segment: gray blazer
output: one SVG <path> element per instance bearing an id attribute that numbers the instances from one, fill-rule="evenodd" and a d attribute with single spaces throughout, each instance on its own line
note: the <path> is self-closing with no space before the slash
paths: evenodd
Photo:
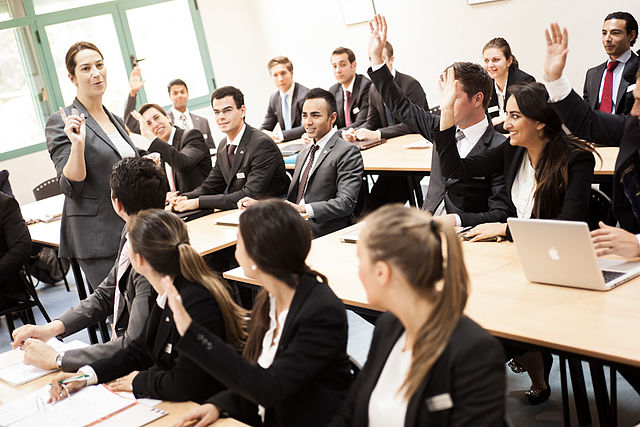
<path id="1" fill-rule="evenodd" d="M 304 196 L 305 203 L 310 204 L 315 217 L 308 219 L 315 237 L 327 234 L 350 225 L 353 219 L 352 215 L 355 207 L 362 182 L 364 167 L 361 153 L 356 146 L 340 138 L 336 132 L 327 142 L 322 152 L 318 153 L 309 177 Z M 298 153 L 292 181 L 289 188 L 287 199 L 291 202 L 295 203 L 303 167 L 309 153 L 311 144 Z"/>
<path id="2" fill-rule="evenodd" d="M 108 358 L 143 334 L 150 306 L 155 296 L 155 292 L 145 277 L 139 274 L 129 265 L 118 283 L 116 283 L 118 275 L 118 260 L 126 239 L 124 229 L 120 241 L 118 256 L 114 265 L 108 275 L 93 293 L 73 307 L 67 310 L 58 318 L 65 326 L 65 337 L 75 333 L 99 321 L 105 320 L 109 315 L 113 314 L 115 294 L 119 298 L 118 313 L 115 326 L 117 339 L 101 344 L 96 344 L 85 348 L 66 351 L 62 359 L 62 371 L 74 371 L 83 366 L 104 358 Z"/>
<path id="3" fill-rule="evenodd" d="M 122 158 L 110 139 L 77 98 L 71 105 L 65 108 L 65 113 L 70 116 L 72 108 L 76 108 L 80 114 L 84 113 L 86 121 L 85 158 L 87 176 L 84 181 L 77 182 L 67 179 L 62 173 L 70 154 L 72 144 L 64 132 L 64 124 L 59 112 L 52 114 L 47 121 L 45 132 L 48 151 L 56 169 L 58 181 L 61 190 L 65 195 L 61 224 L 60 256 L 84 259 L 115 257 L 118 250 L 119 237 L 125 222 L 117 215 L 112 206 L 110 194 L 110 179 L 113 165 Z M 105 107 L 105 111 L 118 131 L 138 155 L 125 130 L 122 120 L 113 115 Z"/>

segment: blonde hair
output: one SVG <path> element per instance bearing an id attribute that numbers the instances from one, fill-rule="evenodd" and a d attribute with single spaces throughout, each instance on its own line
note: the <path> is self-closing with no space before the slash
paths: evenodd
<path id="1" fill-rule="evenodd" d="M 413 349 L 412 361 L 409 372 L 403 386 L 407 399 L 413 396 L 444 350 L 463 313 L 469 292 L 468 275 L 463 261 L 462 249 L 457 236 L 452 227 L 443 225 L 431 219 L 429 215 L 423 212 L 398 205 L 387 205 L 377 210 L 366 218 L 365 224 L 360 235 L 360 241 L 368 249 L 372 262 L 383 261 L 398 269 L 414 290 L 432 302 L 434 307 L 421 327 Z M 435 286 L 442 281 L 441 290 Z"/>
<path id="2" fill-rule="evenodd" d="M 160 273 L 175 277 L 181 275 L 188 281 L 201 284 L 212 294 L 218 305 L 224 320 L 226 339 L 240 351 L 243 347 L 246 335 L 247 312 L 233 301 L 225 285 L 208 267 L 203 259 L 189 243 L 189 238 L 186 226 L 180 218 L 169 212 L 159 209 L 142 210 L 130 218 L 128 225 L 129 241 L 134 252 L 143 256 L 153 269 Z"/>

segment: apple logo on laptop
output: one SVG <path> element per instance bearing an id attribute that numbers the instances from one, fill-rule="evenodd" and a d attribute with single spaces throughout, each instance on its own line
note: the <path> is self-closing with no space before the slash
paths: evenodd
<path id="1" fill-rule="evenodd" d="M 553 247 L 548 250 L 549 257 L 554 261 L 559 261 L 560 257 L 558 251 L 554 248 L 556 247 Z"/>

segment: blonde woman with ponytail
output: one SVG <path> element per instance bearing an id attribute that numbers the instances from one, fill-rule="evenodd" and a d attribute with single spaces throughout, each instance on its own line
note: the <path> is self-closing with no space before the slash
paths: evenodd
<path id="1" fill-rule="evenodd" d="M 344 404 L 331 426 L 383 427 L 438 426 L 501 426 L 503 422 L 505 397 L 504 355 L 500 343 L 477 324 L 463 314 L 468 295 L 468 276 L 463 261 L 461 246 L 452 227 L 433 221 L 426 213 L 396 205 L 386 205 L 367 217 L 358 241 L 359 274 L 370 303 L 388 310 L 377 321 L 367 361 L 357 378 Z"/>
<path id="2" fill-rule="evenodd" d="M 127 225 L 129 240 L 129 257 L 133 268 L 145 277 L 159 296 L 153 301 L 144 334 L 110 357 L 80 368 L 78 372 L 62 374 L 53 380 L 51 390 L 51 401 L 57 401 L 88 385 L 116 380 L 109 387 L 114 391 L 132 391 L 136 397 L 146 397 L 174 401 L 192 400 L 200 402 L 225 387 L 175 347 L 180 337 L 163 289 L 169 284 L 173 284 L 179 293 L 179 297 L 189 313 L 207 331 L 235 347 L 238 352 L 242 349 L 245 337 L 246 312 L 234 303 L 225 286 L 208 268 L 202 258 L 190 245 L 186 227 L 182 220 L 170 212 L 156 209 L 142 211 L 130 218 Z M 69 382 L 62 388 L 57 381 L 80 374 L 86 374 L 90 377 L 85 381 Z"/>

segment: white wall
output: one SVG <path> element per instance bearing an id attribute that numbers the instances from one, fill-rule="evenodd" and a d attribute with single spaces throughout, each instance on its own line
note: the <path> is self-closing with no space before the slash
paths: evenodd
<path id="1" fill-rule="evenodd" d="M 397 69 L 414 76 L 423 84 L 430 106 L 439 104 L 436 80 L 443 68 L 455 61 L 480 61 L 482 45 L 492 38 L 500 35 L 509 41 L 522 69 L 540 79 L 544 52 L 544 27 L 553 20 L 557 20 L 570 31 L 570 51 L 567 73 L 575 88 L 581 93 L 585 70 L 604 61 L 605 57 L 600 40 L 600 31 L 603 19 L 610 11 L 626 10 L 640 20 L 640 2 L 636 0 L 506 0 L 471 6 L 464 0 L 375 0 L 376 10 L 388 17 L 389 41 L 394 45 Z M 358 72 L 366 74 L 368 24 L 344 25 L 339 0 L 236 0 L 232 2 L 220 0 L 200 0 L 199 4 L 217 84 L 238 86 L 244 92 L 247 109 L 247 122 L 255 126 L 260 126 L 271 93 L 275 90 L 266 69 L 267 60 L 277 55 L 287 55 L 294 62 L 294 78 L 308 87 L 329 87 L 334 81 L 330 64 L 330 54 L 335 47 L 343 45 L 354 50 L 358 59 Z M 0 163 L 0 169 L 8 169 L 12 175 L 12 184 L 19 201 L 23 203 L 33 200 L 31 188 L 55 174 L 47 153 L 38 153 Z M 213 132 L 218 132 L 211 120 Z"/>

